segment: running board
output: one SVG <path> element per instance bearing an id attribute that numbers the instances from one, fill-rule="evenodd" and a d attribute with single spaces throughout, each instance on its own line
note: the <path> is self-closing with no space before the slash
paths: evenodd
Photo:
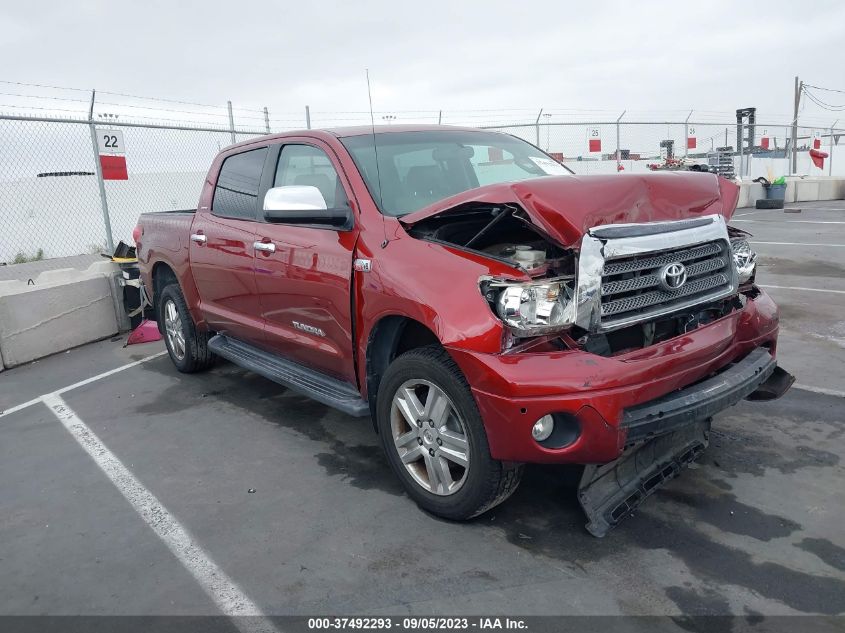
<path id="1" fill-rule="evenodd" d="M 212 352 L 242 367 L 263 376 L 296 392 L 355 417 L 364 417 L 370 414 L 369 406 L 354 386 L 245 343 L 223 335 L 217 335 L 209 340 L 208 345 Z"/>
<path id="2" fill-rule="evenodd" d="M 617 459 L 607 464 L 586 466 L 579 485 L 578 494 L 579 501 L 588 519 L 586 529 L 593 535 L 599 538 L 604 536 L 648 497 L 664 484 L 679 474 L 682 469 L 697 459 L 709 444 L 710 419 L 706 419 L 660 436 L 627 450 Z"/>

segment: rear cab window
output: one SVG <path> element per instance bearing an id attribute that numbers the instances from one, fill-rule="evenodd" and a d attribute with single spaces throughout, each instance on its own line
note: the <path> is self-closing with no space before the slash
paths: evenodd
<path id="1" fill-rule="evenodd" d="M 229 218 L 249 220 L 256 220 L 258 208 L 258 201 L 262 172 L 269 148 L 265 147 L 228 156 L 223 162 L 214 191 L 211 211 L 213 215 Z"/>

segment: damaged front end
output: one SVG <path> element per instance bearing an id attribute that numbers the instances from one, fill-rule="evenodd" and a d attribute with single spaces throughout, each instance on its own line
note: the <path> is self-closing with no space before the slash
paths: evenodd
<path id="1" fill-rule="evenodd" d="M 740 312 L 761 293 L 754 285 L 755 257 L 744 232 L 729 227 L 722 212 L 664 221 L 653 218 L 643 223 L 599 225 L 585 230 L 578 242 L 565 241 L 561 232 L 550 231 L 551 221 L 537 221 L 537 212 L 514 201 L 498 204 L 470 200 L 454 208 L 415 220 L 407 229 L 411 236 L 482 255 L 513 266 L 514 275 L 480 278 L 480 291 L 503 324 L 502 355 L 571 350 L 606 357 L 648 357 L 648 349 Z M 577 493 L 588 520 L 587 530 L 600 538 L 668 480 L 701 455 L 708 444 L 712 416 L 744 399 L 755 400 L 779 398 L 795 380 L 776 364 L 773 347 L 760 346 L 697 381 L 657 399 L 625 408 L 617 425 L 625 444 L 618 458 L 608 463 L 586 466 Z"/>

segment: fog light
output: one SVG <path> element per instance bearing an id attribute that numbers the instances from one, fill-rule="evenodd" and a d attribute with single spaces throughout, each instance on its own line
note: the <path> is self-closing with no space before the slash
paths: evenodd
<path id="1" fill-rule="evenodd" d="M 532 428 L 532 436 L 536 441 L 541 442 L 549 438 L 554 429 L 554 418 L 550 415 L 545 415 L 536 421 Z"/>

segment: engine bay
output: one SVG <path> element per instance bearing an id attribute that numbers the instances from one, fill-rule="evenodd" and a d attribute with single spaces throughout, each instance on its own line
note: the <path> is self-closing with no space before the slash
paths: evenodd
<path id="1" fill-rule="evenodd" d="M 540 233 L 518 207 L 510 205 L 487 205 L 475 203 L 424 220 L 414 225 L 409 232 L 415 237 L 443 243 L 478 252 L 495 259 L 506 262 L 522 270 L 533 278 L 540 278 L 574 274 L 575 253 L 557 246 Z"/>
<path id="2" fill-rule="evenodd" d="M 507 204 L 501 205 L 471 203 L 416 223 L 409 230 L 411 236 L 479 253 L 518 268 L 535 280 L 551 280 L 575 274 L 576 252 L 561 247 L 550 240 L 527 218 L 519 207 Z M 750 287 L 737 296 L 684 310 L 649 321 L 605 333 L 591 333 L 576 327 L 550 335 L 520 337 L 508 331 L 504 345 L 505 353 L 552 351 L 570 349 L 581 349 L 600 356 L 615 356 L 647 347 L 689 332 L 741 309 L 747 294 L 754 292 Z M 495 308 L 489 294 L 491 309 Z"/>

